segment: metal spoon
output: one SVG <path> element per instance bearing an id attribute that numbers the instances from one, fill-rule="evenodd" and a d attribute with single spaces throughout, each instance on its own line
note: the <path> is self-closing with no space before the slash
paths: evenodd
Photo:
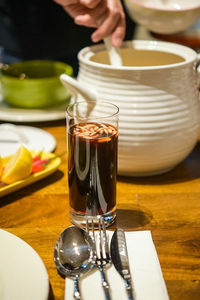
<path id="1" fill-rule="evenodd" d="M 83 274 L 92 269 L 94 265 L 94 245 L 92 240 L 90 236 L 86 232 L 86 231 L 76 226 L 71 226 L 62 231 L 55 245 L 54 252 L 54 260 L 58 271 L 64 278 L 68 276 L 72 276 L 74 281 L 74 299 L 81 299 L 80 291 L 79 286 L 79 277 Z"/>

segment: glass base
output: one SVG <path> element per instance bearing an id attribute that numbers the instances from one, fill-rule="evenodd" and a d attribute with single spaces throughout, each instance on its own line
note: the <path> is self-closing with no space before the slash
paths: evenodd
<path id="1" fill-rule="evenodd" d="M 102 217 L 104 218 L 105 226 L 108 227 L 112 225 L 115 221 L 116 215 L 116 209 L 111 210 L 113 211 L 100 215 L 92 216 L 79 213 L 73 212 L 75 211 L 70 211 L 70 219 L 73 224 L 79 227 L 87 228 L 86 227 L 86 221 L 89 220 L 93 220 L 94 226 L 96 228 L 98 228 L 99 220 L 100 217 Z"/>

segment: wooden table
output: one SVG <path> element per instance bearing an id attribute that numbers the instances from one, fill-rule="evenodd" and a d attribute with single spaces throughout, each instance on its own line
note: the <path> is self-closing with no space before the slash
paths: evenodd
<path id="1" fill-rule="evenodd" d="M 142 179 L 119 177 L 117 185 L 117 225 L 127 230 L 151 230 L 159 258 L 169 294 L 171 300 L 200 300 L 200 294 L 200 145 L 198 144 L 190 156 L 181 164 L 168 174 Z M 58 275 L 53 259 L 53 251 L 56 240 L 60 232 L 66 227 L 70 225 L 69 212 L 67 178 L 67 164 L 66 157 L 63 157 L 60 169 L 47 178 L 0 199 L 0 228 L 8 231 L 23 239 L 33 247 L 42 258 L 47 269 L 55 300 L 64 299 L 64 280 Z M 42 128 L 54 135 L 57 141 L 56 153 L 60 153 L 66 150 L 66 130 L 64 121 L 32 125 Z"/>

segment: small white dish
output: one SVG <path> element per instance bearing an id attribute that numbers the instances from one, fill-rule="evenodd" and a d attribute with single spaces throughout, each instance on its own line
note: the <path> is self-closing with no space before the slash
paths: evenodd
<path id="1" fill-rule="evenodd" d="M 1 243 L 0 252 L 0 299 L 3 300 L 13 299 L 18 300 L 47 300 L 49 293 L 49 285 L 48 274 L 43 262 L 40 257 L 31 246 L 21 239 L 14 235 L 6 231 L 0 229 L 0 239 Z"/>
<path id="2" fill-rule="evenodd" d="M 56 145 L 56 141 L 54 137 L 49 133 L 41 129 L 35 127 L 29 126 L 18 126 L 11 124 L 6 124 L 1 124 L 0 127 L 0 156 L 4 157 L 12 154 L 16 152 L 18 148 L 22 145 L 24 145 L 27 149 L 32 150 L 40 150 L 46 152 L 51 152 L 55 150 Z"/>
<path id="3" fill-rule="evenodd" d="M 200 4 L 199 0 L 125 0 L 125 5 L 129 14 L 131 18 L 139 24 L 156 33 L 166 34 L 170 34 L 180 32 L 185 30 L 197 22 L 200 17 Z"/>

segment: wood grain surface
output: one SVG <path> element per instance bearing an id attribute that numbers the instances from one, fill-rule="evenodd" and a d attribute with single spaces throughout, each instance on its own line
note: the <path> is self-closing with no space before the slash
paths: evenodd
<path id="1" fill-rule="evenodd" d="M 119 226 L 127 230 L 150 230 L 156 247 L 169 295 L 171 300 L 200 300 L 200 294 L 200 144 L 198 144 L 186 160 L 169 173 L 157 176 L 144 178 L 118 177 L 117 188 L 117 219 L 112 228 Z M 23 239 L 34 248 L 41 257 L 47 269 L 52 292 L 49 298 L 57 300 L 64 299 L 64 281 L 57 273 L 53 258 L 53 251 L 56 240 L 60 232 L 66 227 L 70 225 L 67 178 L 67 158 L 65 154 L 62 158 L 62 163 L 59 169 L 55 173 L 40 181 L 4 197 L 0 198 L 0 228 L 8 231 Z M 57 143 L 55 153 L 59 154 L 66 150 L 66 130 L 64 121 L 36 124 L 30 125 L 42 128 L 55 136 Z"/>

